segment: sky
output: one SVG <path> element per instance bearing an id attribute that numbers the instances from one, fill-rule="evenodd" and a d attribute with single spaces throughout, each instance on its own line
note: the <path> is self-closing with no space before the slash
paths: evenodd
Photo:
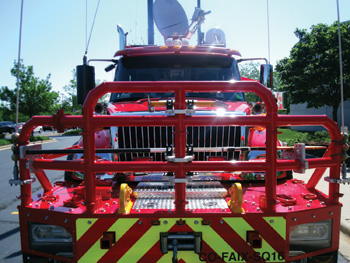
<path id="1" fill-rule="evenodd" d="M 72 78 L 72 71 L 76 66 L 81 64 L 97 6 L 98 0 L 24 0 L 21 51 L 21 58 L 25 66 L 34 65 L 34 75 L 44 80 L 51 73 L 50 79 L 54 91 L 60 92 L 65 97 L 63 88 Z M 206 32 L 211 28 L 219 27 L 225 32 L 227 47 L 240 51 L 243 57 L 268 57 L 267 0 L 201 0 L 201 7 L 206 11 L 211 11 L 202 26 L 202 31 Z M 268 0 L 269 12 L 270 52 L 270 63 L 276 65 L 277 61 L 289 56 L 291 49 L 298 40 L 294 34 L 296 28 L 309 30 L 312 25 L 323 23 L 330 25 L 337 20 L 337 9 L 336 0 Z M 117 30 L 117 24 L 121 25 L 128 34 L 128 44 L 147 44 L 147 0 L 101 0 L 98 10 L 88 49 L 88 59 L 111 59 L 119 47 L 119 40 Z M 7 86 L 11 89 L 16 88 L 16 78 L 11 75 L 10 71 L 18 57 L 21 0 L 0 0 L 0 87 Z M 105 73 L 104 69 L 108 64 L 94 62 L 96 79 L 104 81 L 112 81 L 114 72 Z M 340 21 L 350 21 L 350 0 L 339 0 L 340 14 Z M 198 0 L 178 0 L 190 20 Z M 164 45 L 163 38 L 155 26 L 155 44 Z M 191 43 L 195 45 L 196 35 Z"/>

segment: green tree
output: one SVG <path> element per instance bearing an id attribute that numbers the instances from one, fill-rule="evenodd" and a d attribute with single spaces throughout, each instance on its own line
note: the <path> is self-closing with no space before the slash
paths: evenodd
<path id="1" fill-rule="evenodd" d="M 241 76 L 247 78 L 259 81 L 260 79 L 260 64 L 259 62 L 249 61 L 251 62 L 243 63 L 239 63 L 239 68 Z M 273 72 L 273 82 L 274 90 L 279 91 L 280 89 L 280 76 L 278 72 Z M 259 97 L 253 93 L 247 93 L 246 96 L 247 103 L 260 101 L 260 97 Z"/>
<path id="2" fill-rule="evenodd" d="M 78 106 L 77 101 L 77 78 L 76 69 L 73 69 L 72 72 L 72 78 L 69 82 L 69 84 L 64 86 L 63 88 L 68 95 L 67 101 L 70 106 L 70 111 L 73 112 L 78 111 L 76 110 L 81 110 L 81 106 Z"/>
<path id="3" fill-rule="evenodd" d="M 64 91 L 68 94 L 68 99 L 61 104 L 65 106 L 64 109 L 72 112 L 73 113 L 77 112 L 81 112 L 82 106 L 77 104 L 77 76 L 76 69 L 72 69 L 72 78 L 69 82 L 69 84 L 63 87 Z M 106 94 L 97 101 L 100 102 L 105 102 L 109 100 L 109 95 L 111 94 Z M 97 86 L 102 83 L 102 81 L 97 79 L 95 82 L 96 86 Z M 69 105 L 73 105 L 71 107 L 67 106 Z"/>
<path id="4" fill-rule="evenodd" d="M 239 66 L 240 73 L 242 77 L 251 79 L 255 80 L 259 80 L 260 78 L 260 70 L 259 72 L 260 63 L 252 61 L 250 61 L 245 63 L 243 62 L 242 62 L 238 64 Z M 249 103 L 253 103 L 259 101 L 260 101 L 260 97 L 253 93 L 249 92 L 245 94 L 246 101 Z"/>
<path id="5" fill-rule="evenodd" d="M 53 91 L 52 90 L 52 86 L 50 80 L 50 73 L 46 79 L 40 79 L 34 76 L 33 66 L 26 66 L 22 64 L 21 65 L 19 83 L 19 112 L 26 116 L 31 117 L 35 115 L 46 114 L 52 114 L 55 110 L 55 106 L 58 101 L 58 93 Z M 7 86 L 3 86 L 0 90 L 0 100 L 2 100 L 2 109 L 12 113 L 16 111 L 16 89 L 11 90 Z M 15 61 L 14 66 L 11 70 L 11 74 L 15 77 L 17 77 L 17 64 Z"/>
<path id="6" fill-rule="evenodd" d="M 299 40 L 291 50 L 289 58 L 285 58 L 278 62 L 276 69 L 280 74 L 282 88 L 290 94 L 291 98 L 291 103 L 307 103 L 307 107 L 319 108 L 327 105 L 333 108 L 333 120 L 337 122 L 337 114 L 338 108 L 341 102 L 340 83 L 338 30 L 337 22 L 329 26 L 325 24 L 320 24 L 312 26 L 310 32 L 304 29 L 296 29 L 295 34 Z M 341 29 L 343 53 L 344 91 L 344 99 L 350 99 L 350 22 L 341 24 Z"/>

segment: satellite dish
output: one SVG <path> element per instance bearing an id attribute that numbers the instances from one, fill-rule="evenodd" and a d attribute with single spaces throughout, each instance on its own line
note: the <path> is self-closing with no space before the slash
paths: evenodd
<path id="1" fill-rule="evenodd" d="M 217 45 L 221 45 L 226 46 L 226 42 L 225 35 L 224 31 L 218 28 L 212 28 L 207 31 L 205 39 L 205 44 Z"/>
<path id="2" fill-rule="evenodd" d="M 177 0 L 156 0 L 154 3 L 153 10 L 155 23 L 158 29 L 165 39 L 172 36 L 176 35 L 180 36 L 185 34 L 188 29 L 188 19 L 184 10 Z"/>

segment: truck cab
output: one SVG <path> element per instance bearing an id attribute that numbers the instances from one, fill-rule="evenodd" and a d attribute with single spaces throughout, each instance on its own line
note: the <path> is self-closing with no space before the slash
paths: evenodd
<path id="1" fill-rule="evenodd" d="M 337 124 L 326 116 L 300 116 L 278 115 L 276 101 L 270 89 L 256 81 L 244 79 L 240 76 L 237 63 L 242 60 L 238 51 L 215 45 L 184 45 L 177 40 L 162 46 L 134 46 L 122 48 L 111 61 L 116 68 L 115 79 L 94 87 L 93 69 L 85 63 L 78 71 L 78 82 L 85 84 L 79 94 L 85 94 L 82 115 L 71 116 L 61 111 L 52 116 L 35 116 L 25 124 L 13 147 L 15 164 L 14 177 L 9 183 L 21 186 L 21 203 L 18 207 L 20 220 L 21 242 L 24 262 L 294 262 L 337 262 L 340 222 L 339 183 L 346 182 L 340 178 L 341 153 L 347 140 L 340 134 Z M 277 127 L 321 125 L 327 129 L 332 139 L 324 155 L 318 158 L 307 158 L 304 145 L 285 146 L 277 137 Z M 36 126 L 51 126 L 60 132 L 69 127 L 80 127 L 84 130 L 77 143 L 70 148 L 42 150 L 40 146 L 28 144 L 30 135 Z M 328 167 L 330 171 L 328 195 L 317 190 L 316 186 Z M 64 181 L 50 182 L 45 170 L 65 171 Z M 316 169 L 308 182 L 293 178 L 292 173 L 303 173 L 308 169 Z M 246 92 L 254 92 L 261 100 L 250 106 L 245 100 Z M 33 196 L 31 184 L 35 178 L 41 183 L 43 193 Z M 99 98 L 111 93 L 108 105 L 97 104 Z M 261 72 L 261 83 L 268 83 L 266 76 L 271 76 L 269 69 Z"/>

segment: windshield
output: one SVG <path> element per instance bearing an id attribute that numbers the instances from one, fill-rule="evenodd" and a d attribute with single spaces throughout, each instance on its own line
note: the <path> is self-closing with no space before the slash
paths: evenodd
<path id="1" fill-rule="evenodd" d="M 231 57 L 180 55 L 162 55 L 160 56 L 124 57 L 119 60 L 118 67 L 115 78 L 115 81 L 202 81 L 218 81 L 241 80 L 235 59 Z M 164 99 L 173 97 L 173 93 L 112 93 L 110 102 L 134 101 L 148 97 Z M 242 93 L 238 92 L 232 93 L 227 93 L 213 92 L 211 93 L 187 93 L 187 97 L 219 100 L 226 101 L 244 101 L 244 97 Z"/>

